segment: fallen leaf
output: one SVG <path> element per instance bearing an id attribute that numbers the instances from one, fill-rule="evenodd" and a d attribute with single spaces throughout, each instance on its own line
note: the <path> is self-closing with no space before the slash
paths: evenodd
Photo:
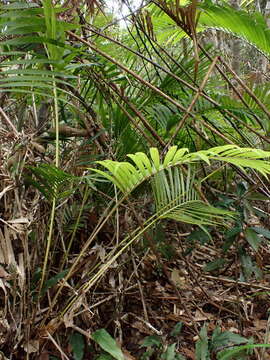
<path id="1" fill-rule="evenodd" d="M 195 360 L 195 356 L 194 351 L 191 350 L 187 348 L 185 348 L 182 350 L 189 359 Z"/>
<path id="2" fill-rule="evenodd" d="M 122 351 L 124 355 L 125 360 L 136 360 L 136 358 L 131 355 L 130 352 L 129 352 L 126 350 L 122 348 Z"/>
<path id="3" fill-rule="evenodd" d="M 171 279 L 174 283 L 177 286 L 183 288 L 186 284 L 185 277 L 181 276 L 180 275 L 180 271 L 177 269 L 173 269 L 171 273 Z"/>
<path id="4" fill-rule="evenodd" d="M 265 330 L 267 328 L 267 324 L 268 320 L 260 320 L 258 319 L 254 321 L 254 326 L 256 329 L 257 330 Z"/>
<path id="5" fill-rule="evenodd" d="M 30 341 L 26 343 L 22 346 L 26 353 L 28 354 L 35 353 L 39 351 L 39 341 L 37 340 L 30 340 Z"/>
<path id="6" fill-rule="evenodd" d="M 208 313 L 206 313 L 197 309 L 195 313 L 194 320 L 197 321 L 203 321 L 212 319 L 215 317 L 212 314 Z"/>
<path id="7" fill-rule="evenodd" d="M 29 223 L 29 219 L 27 218 L 17 218 L 19 219 L 8 220 L 7 222 L 11 224 L 27 224 Z"/>
<path id="8" fill-rule="evenodd" d="M 136 329 L 140 331 L 140 332 L 148 335 L 152 335 L 152 331 L 146 327 L 143 323 L 139 321 L 136 321 L 132 323 L 131 326 Z"/>

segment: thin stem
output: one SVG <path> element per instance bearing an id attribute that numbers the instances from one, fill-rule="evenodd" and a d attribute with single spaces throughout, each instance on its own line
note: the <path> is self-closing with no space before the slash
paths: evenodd
<path id="1" fill-rule="evenodd" d="M 189 115 L 193 108 L 196 102 L 201 95 L 204 88 L 212 72 L 216 65 L 218 58 L 217 56 L 213 61 L 208 70 L 197 92 L 191 102 L 188 108 L 186 113 L 182 119 L 177 126 L 174 133 L 166 145 L 164 152 L 166 152 L 170 145 L 176 137 L 183 126 L 184 126 L 185 122 L 189 116 Z"/>
<path id="2" fill-rule="evenodd" d="M 44 260 L 41 277 L 38 293 L 38 298 L 40 297 L 42 288 L 45 280 L 46 275 L 46 271 L 49 257 L 49 254 L 52 242 L 52 237 L 54 224 L 56 205 L 56 194 L 54 194 L 54 197 L 52 203 L 52 207 L 50 220 L 49 233 L 47 238 L 47 242 Z M 59 125 L 58 104 L 57 91 L 56 87 L 56 83 L 54 80 L 53 85 L 54 102 L 55 122 L 56 143 L 55 152 L 55 166 L 59 168 L 59 151 L 60 147 L 59 146 Z"/>

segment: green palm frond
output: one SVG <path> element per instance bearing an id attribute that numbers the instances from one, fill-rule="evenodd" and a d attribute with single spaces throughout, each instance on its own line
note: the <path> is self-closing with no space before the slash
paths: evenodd
<path id="1" fill-rule="evenodd" d="M 199 5 L 202 10 L 199 20 L 199 24 L 208 28 L 211 27 L 219 29 L 233 34 L 242 38 L 254 46 L 268 56 L 270 55 L 270 36 L 268 27 L 262 14 L 258 13 L 254 13 L 250 14 L 242 10 L 236 10 L 235 8 L 225 5 L 219 5 L 213 4 L 210 0 Z"/>
<path id="2" fill-rule="evenodd" d="M 178 149 L 177 146 L 172 146 L 167 153 L 163 161 L 160 160 L 160 154 L 156 148 L 150 148 L 150 159 L 145 153 L 139 152 L 135 154 L 129 154 L 128 156 L 133 162 L 135 166 L 128 162 L 122 162 L 107 160 L 97 162 L 108 170 L 110 173 L 97 169 L 91 169 L 111 181 L 125 194 L 131 192 L 140 184 L 159 172 L 177 166 L 186 164 L 187 165 L 203 161 L 209 165 L 211 161 L 215 160 L 229 163 L 237 166 L 242 169 L 247 168 L 251 168 L 256 170 L 265 176 L 270 173 L 270 162 L 262 160 L 270 156 L 270 152 L 264 151 L 259 149 L 245 148 L 241 148 L 235 145 L 225 145 L 212 148 L 208 150 L 204 150 L 192 153 L 186 148 L 182 148 Z"/>
<path id="3" fill-rule="evenodd" d="M 215 225 L 224 223 L 224 218 L 232 217 L 234 216 L 233 212 L 227 211 L 214 207 L 199 200 L 193 201 L 189 201 L 185 203 L 179 205 L 172 208 L 167 211 L 164 211 L 162 215 L 158 218 L 166 218 L 174 220 L 181 222 L 200 226 L 205 225 Z"/>
<path id="4" fill-rule="evenodd" d="M 255 84 L 249 87 L 251 88 L 251 89 L 256 98 L 260 100 L 269 111 L 270 107 L 270 91 L 269 93 L 270 87 L 270 82 L 265 82 L 267 83 Z M 258 104 L 253 97 L 251 97 L 245 90 L 242 95 L 249 107 L 252 111 L 256 111 L 258 114 L 261 110 L 261 107 L 258 106 Z"/>
<path id="5" fill-rule="evenodd" d="M 55 198 L 59 200 L 67 197 L 76 191 L 76 187 L 70 183 L 78 182 L 78 178 L 63 171 L 51 165 L 45 164 L 41 164 L 40 166 L 34 167 L 28 167 L 34 176 L 35 177 L 26 177 L 26 183 L 34 186 L 44 195 L 46 199 L 51 200 Z"/>
<path id="6" fill-rule="evenodd" d="M 227 32 L 243 39 L 255 47 L 266 55 L 270 57 L 270 36 L 267 24 L 263 15 L 257 12 L 250 14 L 246 11 L 242 10 L 238 10 L 226 4 L 218 5 L 209 0 L 199 3 L 200 14 L 197 26 L 197 32 L 201 32 L 206 29 L 213 28 Z M 149 7 L 150 12 L 154 15 L 154 29 L 156 35 L 161 42 L 167 41 L 172 43 L 176 40 L 177 41 L 184 36 L 184 32 L 179 30 L 175 25 L 175 23 L 169 16 L 165 14 L 157 7 L 151 4 Z"/>
<path id="7" fill-rule="evenodd" d="M 197 200 L 197 194 L 194 189 L 193 185 L 194 179 L 194 172 L 193 177 L 189 166 L 187 176 L 184 176 L 183 172 L 178 166 L 173 168 L 169 168 L 165 173 L 165 170 L 159 172 L 153 177 L 152 182 L 152 186 L 156 204 L 157 206 L 157 211 L 164 209 L 169 203 L 170 207 L 172 206 L 177 206 L 186 202 Z"/>
<path id="8" fill-rule="evenodd" d="M 212 225 L 223 222 L 224 216 L 231 216 L 232 212 L 225 212 L 201 201 L 194 186 L 194 178 L 195 172 L 192 172 L 192 168 L 189 166 L 186 174 L 178 167 L 168 168 L 168 171 L 163 170 L 157 173 L 152 180 L 152 189 L 154 196 L 156 206 L 157 218 L 161 220 L 165 218 L 196 225 Z"/>
<path id="9" fill-rule="evenodd" d="M 65 71 L 65 66 L 78 52 L 78 50 L 65 43 L 65 30 L 73 29 L 73 24 L 68 24 L 56 19 L 55 12 L 51 14 L 49 22 L 47 21 L 49 16 L 48 12 L 49 2 L 45 0 L 43 8 L 35 4 L 26 4 L 22 2 L 0 6 L 0 27 L 3 38 L 0 42 L 0 52 L 4 59 L 1 63 L 0 92 L 6 92 L 31 94 L 33 92 L 37 95 L 48 97 L 52 96 L 55 87 L 62 95 L 70 95 L 64 88 L 73 86 L 71 82 L 66 80 L 76 79 L 76 77 Z M 53 27 L 55 32 L 50 31 L 49 26 Z"/>
<path id="10" fill-rule="evenodd" d="M 270 162 L 263 160 L 270 156 L 270 152 L 248 148 L 240 148 L 235 145 L 226 145 L 212 148 L 208 150 L 204 150 L 193 153 L 189 153 L 188 149 L 184 148 L 179 149 L 175 146 L 171 147 L 162 162 L 157 148 L 150 148 L 150 157 L 141 152 L 128 155 L 134 164 L 109 160 L 100 161 L 96 162 L 106 168 L 109 172 L 96 169 L 91 169 L 111 182 L 120 189 L 124 196 L 128 196 L 135 188 L 145 181 L 150 179 L 154 196 L 156 207 L 156 215 L 158 219 L 165 218 L 169 218 L 188 223 L 200 225 L 219 223 L 223 221 L 224 216 L 230 216 L 231 213 L 215 208 L 208 204 L 200 201 L 194 182 L 194 172 L 192 172 L 191 165 L 203 161 L 210 165 L 210 161 L 216 160 L 221 161 L 235 165 L 241 169 L 250 168 L 254 169 L 265 176 L 270 173 Z"/>

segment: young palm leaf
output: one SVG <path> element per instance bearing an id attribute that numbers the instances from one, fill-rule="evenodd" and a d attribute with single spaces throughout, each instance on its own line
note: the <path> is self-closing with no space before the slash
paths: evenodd
<path id="1" fill-rule="evenodd" d="M 200 200 L 194 185 L 194 177 L 195 173 L 190 165 L 186 174 L 185 175 L 180 167 L 167 168 L 167 170 L 163 170 L 153 176 L 152 181 L 152 188 L 155 200 L 157 215 L 158 219 L 166 218 L 176 220 L 182 222 L 199 225 L 213 225 L 219 223 L 221 223 L 225 215 L 232 216 L 232 212 L 225 212 L 224 210 L 218 209 Z"/>
<path id="2" fill-rule="evenodd" d="M 129 154 L 128 157 L 133 161 L 135 166 L 128 162 L 121 162 L 109 160 L 97 161 L 97 163 L 109 170 L 109 173 L 98 169 L 91 169 L 106 178 L 119 188 L 125 194 L 131 193 L 137 186 L 162 170 L 168 171 L 170 168 L 182 165 L 187 165 L 204 161 L 209 165 L 211 160 L 221 161 L 235 165 L 241 169 L 250 168 L 254 169 L 266 177 L 270 172 L 270 162 L 263 159 L 270 157 L 270 152 L 258 149 L 246 148 L 241 148 L 235 145 L 224 145 L 192 153 L 189 153 L 188 148 L 178 148 L 174 146 L 170 148 L 165 157 L 163 162 L 160 161 L 160 156 L 156 148 L 150 148 L 150 159 L 145 153 L 139 152 L 135 154 Z"/>
<path id="3" fill-rule="evenodd" d="M 150 148 L 150 158 L 145 154 L 141 152 L 127 156 L 132 159 L 134 165 L 128 162 L 121 162 L 106 160 L 97 162 L 108 170 L 108 172 L 97 169 L 91 169 L 111 182 L 120 189 L 124 196 L 128 196 L 133 190 L 146 180 L 151 179 L 152 188 L 155 200 L 157 215 L 158 218 L 169 218 L 188 223 L 200 225 L 210 224 L 222 222 L 224 215 L 231 215 L 231 213 L 215 208 L 200 200 L 194 186 L 194 171 L 192 174 L 191 164 L 203 161 L 209 165 L 211 160 L 223 161 L 237 166 L 243 170 L 248 167 L 256 170 L 265 176 L 270 173 L 270 163 L 262 159 L 270 156 L 270 152 L 255 149 L 245 148 L 240 148 L 235 145 L 225 145 L 189 154 L 188 149 L 179 149 L 175 146 L 171 147 L 167 153 L 163 162 L 161 162 L 159 151 L 155 148 Z M 184 171 L 183 165 L 189 169 Z"/>

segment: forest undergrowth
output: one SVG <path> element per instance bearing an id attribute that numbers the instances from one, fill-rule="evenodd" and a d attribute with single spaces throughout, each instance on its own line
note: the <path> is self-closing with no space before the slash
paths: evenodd
<path id="1" fill-rule="evenodd" d="M 241 4 L 205 1 L 185 2 L 158 0 L 143 3 L 137 9 L 134 2 L 118 2 L 125 10 L 123 15 L 116 14 L 102 1 L 83 1 L 22 0 L 0 2 L 0 346 L 0 358 L 11 360 L 30 359 L 53 360 L 67 359 L 128 360 L 190 360 L 270 359 L 269 316 L 270 270 L 270 217 L 269 196 L 270 152 L 269 121 L 270 117 L 269 74 L 270 39 L 267 18 L 267 5 L 254 1 Z"/>

